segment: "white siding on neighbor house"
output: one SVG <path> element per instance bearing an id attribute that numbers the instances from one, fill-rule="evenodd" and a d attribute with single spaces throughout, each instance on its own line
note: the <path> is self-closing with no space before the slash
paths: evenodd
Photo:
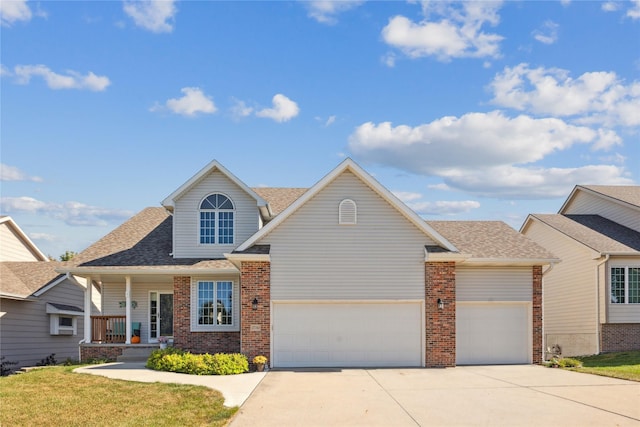
<path id="1" fill-rule="evenodd" d="M 175 258 L 222 258 L 224 253 L 230 252 L 246 240 L 258 230 L 259 220 L 259 212 L 256 201 L 237 185 L 220 172 L 215 170 L 203 179 L 175 202 L 173 218 L 173 253 Z M 216 192 L 224 194 L 231 199 L 235 206 L 234 223 L 235 229 L 234 244 L 230 245 L 208 244 L 199 244 L 199 209 L 201 201 L 208 195 Z"/>
<path id="2" fill-rule="evenodd" d="M 599 215 L 603 217 L 632 229 L 640 232 L 640 215 L 637 209 L 631 208 L 620 203 L 617 203 L 601 197 L 581 191 L 578 191 L 571 203 L 566 207 L 563 213 L 568 214 L 582 214 Z"/>
<path id="3" fill-rule="evenodd" d="M 131 300 L 137 302 L 137 307 L 131 310 L 131 322 L 141 322 L 141 342 L 145 343 L 148 342 L 149 332 L 149 308 L 150 292 L 155 291 L 163 293 L 173 293 L 173 283 L 137 283 L 133 277 L 131 288 Z M 125 301 L 125 288 L 126 286 L 124 282 L 103 282 L 103 310 L 102 315 L 125 315 L 126 307 L 120 307 L 119 301 Z"/>
<path id="4" fill-rule="evenodd" d="M 83 310 L 83 290 L 66 281 L 59 284 L 43 294 L 35 301 L 23 301 L 4 299 L 0 300 L 0 355 L 5 357 L 4 361 L 18 362 L 18 365 L 10 366 L 11 369 L 17 369 L 23 366 L 32 366 L 54 353 L 57 362 L 64 362 L 67 358 L 78 360 L 79 341 L 83 339 L 84 334 L 83 321 L 83 316 L 77 317 L 77 335 L 50 335 L 50 316 L 46 312 L 46 306 L 47 302 L 74 306 Z"/>
<path id="5" fill-rule="evenodd" d="M 547 249 L 562 261 L 543 276 L 543 316 L 545 340 L 545 348 L 558 344 L 562 347 L 562 354 L 566 356 L 586 354 L 592 354 L 597 351 L 598 309 L 597 300 L 598 296 L 597 271 L 597 260 L 593 260 L 594 252 L 588 248 L 563 234 L 533 219 L 524 232 L 525 235 Z"/>
<path id="6" fill-rule="evenodd" d="M 456 271 L 456 300 L 468 302 L 475 301 L 480 302 L 515 301 L 532 301 L 532 267 L 473 267 L 457 266 Z"/>
<path id="7" fill-rule="evenodd" d="M 7 222 L 0 224 L 0 261 L 39 261 L 40 259 L 28 248 L 26 244 L 9 226 Z"/>
<path id="8" fill-rule="evenodd" d="M 382 299 L 391 300 L 424 298 L 424 245 L 435 244 L 432 240 L 351 172 L 345 172 L 329 184 L 258 243 L 271 245 L 271 294 L 273 300 L 363 300 Z M 353 200 L 357 206 L 357 225 L 339 225 L 339 203 L 346 198 Z"/>
<path id="9" fill-rule="evenodd" d="M 640 304 L 615 304 L 610 302 L 610 287 L 611 267 L 640 267 L 640 257 L 626 258 L 614 258 L 613 256 L 607 264 L 606 274 L 607 276 L 607 289 L 606 298 L 608 309 L 607 323 L 640 323 Z"/>

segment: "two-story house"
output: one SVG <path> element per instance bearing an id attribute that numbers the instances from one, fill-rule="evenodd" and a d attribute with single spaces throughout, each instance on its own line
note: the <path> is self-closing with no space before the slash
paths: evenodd
<path id="1" fill-rule="evenodd" d="M 501 222 L 425 221 L 352 160 L 346 159 L 310 188 L 251 188 L 214 160 L 167 197 L 161 207 L 145 209 L 74 258 L 75 266 L 64 271 L 95 284 L 85 295 L 85 311 L 89 312 L 93 287 L 101 294 L 102 309 L 86 317 L 82 357 L 116 357 L 128 346 L 157 345 L 159 336 L 170 337 L 174 346 L 195 352 L 242 352 L 251 358 L 259 353 L 268 357 L 272 367 L 426 366 L 431 367 L 478 363 L 539 363 L 542 359 L 542 268 L 555 261 L 554 255 Z M 132 344 L 133 324 L 140 325 L 141 344 Z"/>
<path id="2" fill-rule="evenodd" d="M 531 214 L 521 228 L 521 232 L 561 258 L 561 262 L 545 275 L 544 288 L 544 324 L 545 346 L 567 356 L 595 354 L 602 352 L 621 351 L 640 349 L 640 186 L 618 186 L 578 185 L 573 190 L 557 214 Z"/>

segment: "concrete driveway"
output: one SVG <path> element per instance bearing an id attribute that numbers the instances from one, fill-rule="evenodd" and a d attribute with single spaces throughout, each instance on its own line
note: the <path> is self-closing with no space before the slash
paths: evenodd
<path id="1" fill-rule="evenodd" d="M 640 426 L 640 383 L 535 366 L 476 366 L 447 369 L 368 369 L 272 371 L 268 373 L 237 413 L 230 425 L 234 427 L 255 426 L 470 426 Z"/>

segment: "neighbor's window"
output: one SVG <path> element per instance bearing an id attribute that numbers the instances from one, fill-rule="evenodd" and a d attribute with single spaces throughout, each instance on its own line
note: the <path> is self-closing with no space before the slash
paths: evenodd
<path id="1" fill-rule="evenodd" d="M 197 281 L 197 289 L 198 325 L 233 325 L 233 282 L 229 281 Z"/>
<path id="2" fill-rule="evenodd" d="M 217 192 L 208 196 L 200 203 L 200 244 L 234 244 L 234 218 L 235 208 L 233 202 L 226 196 Z"/>
<path id="3" fill-rule="evenodd" d="M 611 290 L 611 303 L 620 304 L 630 303 L 633 304 L 640 303 L 640 267 L 612 267 L 611 270 L 610 282 Z"/>

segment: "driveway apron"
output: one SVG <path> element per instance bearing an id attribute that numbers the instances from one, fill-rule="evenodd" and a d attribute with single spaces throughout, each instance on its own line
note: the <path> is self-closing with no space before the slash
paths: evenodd
<path id="1" fill-rule="evenodd" d="M 230 425 L 234 427 L 253 426 L 550 426 L 640 426 L 640 383 L 527 365 L 512 366 L 479 366 L 444 369 L 340 369 L 270 371 L 235 416 Z"/>

